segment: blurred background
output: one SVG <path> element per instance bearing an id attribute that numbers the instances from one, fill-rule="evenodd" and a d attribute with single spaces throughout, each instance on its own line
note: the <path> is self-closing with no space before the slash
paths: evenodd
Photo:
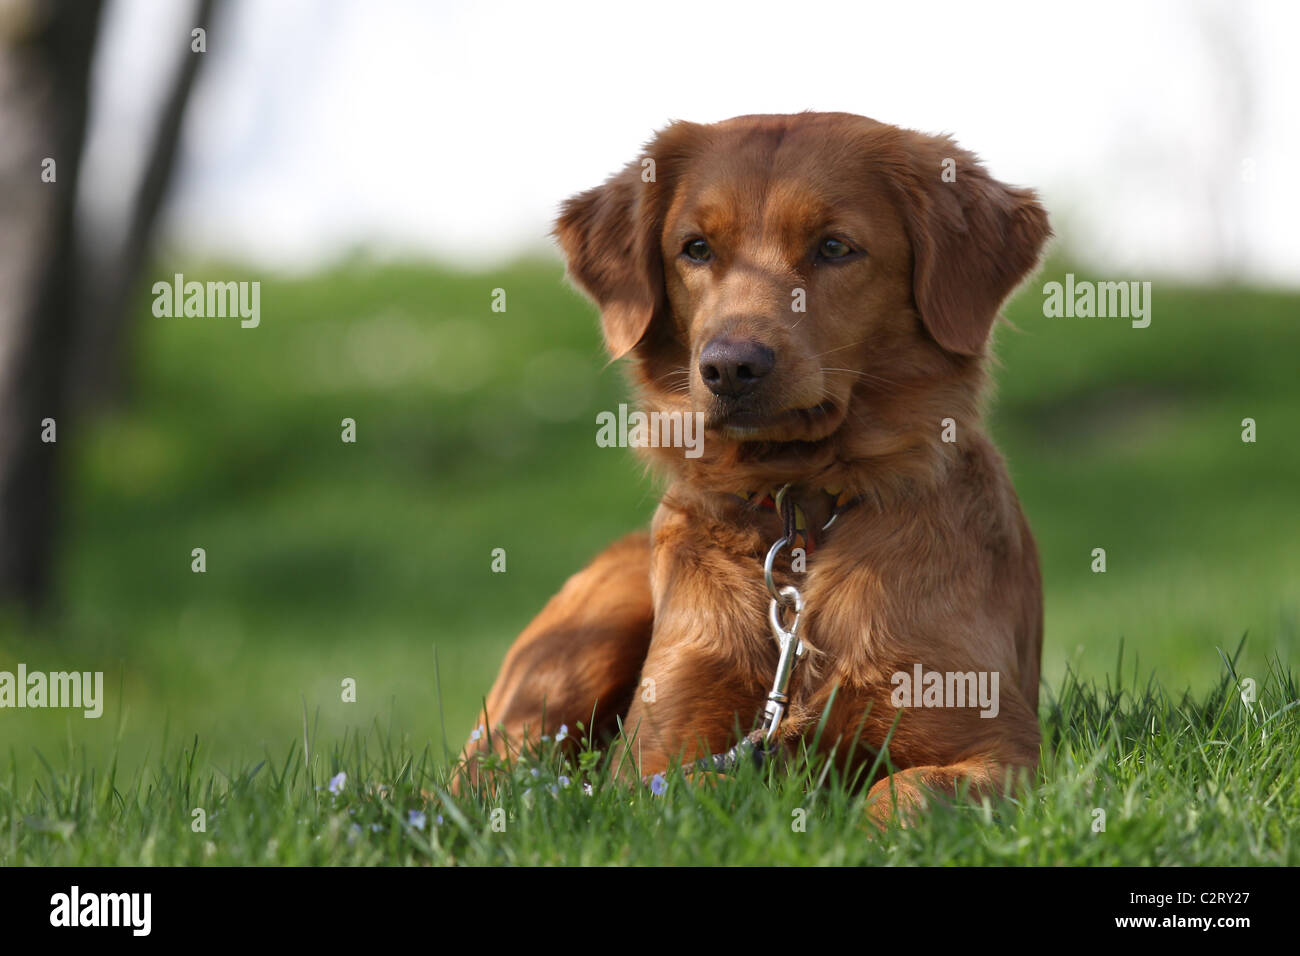
<path id="1" fill-rule="evenodd" d="M 563 580 L 613 537 L 647 522 L 659 489 L 629 451 L 595 447 L 595 414 L 629 397 L 619 368 L 606 366 L 593 309 L 567 286 L 547 232 L 558 202 L 630 161 L 653 131 L 676 117 L 707 122 L 754 111 L 843 110 L 958 138 L 1005 181 L 1039 187 L 1059 235 L 1047 265 L 1012 303 L 997 336 L 998 390 L 991 419 L 1039 542 L 1047 592 L 1045 682 L 1056 687 L 1067 665 L 1091 677 L 1136 670 L 1176 692 L 1212 682 L 1246 633 L 1241 673 L 1261 675 L 1270 658 L 1294 665 L 1300 614 L 1300 379 L 1300 243 L 1296 242 L 1299 60 L 1290 49 L 1300 22 L 1294 3 L 858 4 L 839 9 L 747 2 L 671 12 L 641 4 L 466 4 L 344 0 L 0 0 L 0 669 L 104 671 L 106 712 L 97 722 L 72 711 L 0 710 L 0 746 L 17 767 L 83 747 L 92 763 L 143 760 L 171 739 L 199 737 L 219 764 L 281 753 L 308 718 L 326 734 L 379 722 L 420 745 L 461 744 L 508 644 Z M 1043 317 L 1042 283 L 1076 277 L 1153 283 L 1152 323 Z M 151 286 L 178 273 L 197 281 L 261 282 L 261 321 L 155 316 Z M 1106 548 L 1107 573 L 1092 573 L 1093 548 Z M 356 420 L 356 443 L 340 441 L 342 419 Z M 343 679 L 357 680 L 357 702 L 341 701 Z M 492 572 L 492 549 L 506 549 L 506 573 Z M 191 571 L 193 548 L 206 549 L 206 572 Z M 1244 418 L 1256 421 L 1257 442 L 1242 442 Z M 507 311 L 492 311 L 493 289 L 506 290 Z"/>

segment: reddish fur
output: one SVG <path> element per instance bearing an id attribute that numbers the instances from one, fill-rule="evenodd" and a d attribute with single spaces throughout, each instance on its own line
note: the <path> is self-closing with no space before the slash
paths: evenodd
<path id="1" fill-rule="evenodd" d="M 790 483 L 815 521 L 826 517 L 821 488 L 842 486 L 864 502 L 840 517 L 801 575 L 779 575 L 800 587 L 808 608 L 801 631 L 814 653 L 796 670 L 783 739 L 810 737 L 835 690 L 822 744 L 847 772 L 873 760 L 895 721 L 890 675 L 899 670 L 1000 671 L 1000 714 L 987 720 L 974 709 L 905 709 L 888 744 L 895 775 L 874 781 L 873 796 L 895 788 L 902 808 L 923 804 L 926 792 L 1000 792 L 1010 774 L 1037 767 L 1041 589 L 1035 545 L 1002 461 L 980 426 L 986 343 L 1001 303 L 1035 264 L 1050 228 L 1033 192 L 1002 186 L 955 143 L 848 114 L 742 117 L 711 126 L 677 123 L 660 133 L 643 154 L 656 160 L 656 181 L 644 183 L 640 157 L 605 184 L 567 202 L 556 228 L 574 279 L 598 302 L 611 355 L 629 355 L 645 410 L 706 412 L 710 429 L 701 458 L 686 459 L 679 449 L 649 449 L 670 480 L 650 537 L 624 539 L 575 576 L 520 637 L 492 691 L 483 720 L 505 724 L 499 747 L 596 716 L 605 731 L 618 716 L 636 733 L 633 755 L 642 774 L 728 747 L 759 711 L 776 663 L 761 572 L 762 556 L 782 531 L 776 515 L 747 507 L 732 495 Z M 738 434 L 697 373 L 701 348 L 719 334 L 762 342 L 777 354 L 776 369 L 751 402 L 758 432 Z M 827 231 L 851 233 L 867 255 L 850 263 L 826 265 L 809 254 Z M 716 257 L 703 267 L 681 261 L 682 241 L 705 234 Z M 791 289 L 806 289 L 807 313 L 791 313 Z M 654 678 L 655 703 L 633 693 L 643 678 Z M 891 800 L 877 799 L 871 813 L 881 822 L 891 814 Z M 942 419 L 954 420 L 957 442 L 941 441 Z M 956 163 L 956 182 L 940 178 L 947 158 Z M 794 412 L 827 402 L 825 414 Z"/>

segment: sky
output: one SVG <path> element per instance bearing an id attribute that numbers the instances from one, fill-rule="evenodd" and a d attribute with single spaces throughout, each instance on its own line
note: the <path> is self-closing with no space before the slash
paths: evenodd
<path id="1" fill-rule="evenodd" d="M 950 3 L 624 3 L 458 2 L 403 0 L 233 0 L 208 32 L 205 67 L 192 99 L 162 236 L 175 248 L 295 271 L 317 269 L 365 247 L 380 255 L 431 257 L 465 267 L 489 268 L 524 253 L 550 249 L 549 225 L 561 200 L 600 181 L 634 157 L 653 132 L 675 118 L 709 122 L 745 113 L 841 110 L 924 131 L 951 133 L 1001 180 L 1039 189 L 1063 248 L 1112 278 L 1213 280 L 1229 275 L 1290 287 L 1300 284 L 1298 125 L 1300 6 L 1294 0 Z M 166 77 L 190 44 L 189 4 L 175 0 L 112 0 L 94 70 L 91 139 L 82 189 L 104 219 L 126 202 Z"/>

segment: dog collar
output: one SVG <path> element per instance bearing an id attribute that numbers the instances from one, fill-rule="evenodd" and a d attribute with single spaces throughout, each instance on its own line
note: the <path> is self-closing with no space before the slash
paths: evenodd
<path id="1" fill-rule="evenodd" d="M 733 494 L 752 508 L 776 512 L 782 517 L 790 548 L 803 548 L 805 555 L 810 555 L 817 547 L 823 532 L 829 529 L 839 516 L 861 502 L 863 496 L 854 496 L 840 487 L 829 487 L 816 490 L 813 494 L 819 496 L 817 512 L 824 512 L 829 516 L 818 529 L 809 522 L 806 510 L 787 491 L 779 511 L 777 502 L 782 496 L 780 491 L 764 490 Z M 802 499 L 811 506 L 810 495 L 803 495 Z"/>

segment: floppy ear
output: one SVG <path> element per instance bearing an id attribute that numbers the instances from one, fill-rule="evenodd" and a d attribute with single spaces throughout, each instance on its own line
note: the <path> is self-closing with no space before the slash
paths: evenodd
<path id="1" fill-rule="evenodd" d="M 949 351 L 965 355 L 981 354 L 1003 301 L 1036 265 L 1043 245 L 1051 233 L 1047 215 L 1033 190 L 1008 187 L 992 178 L 973 155 L 957 146 L 950 138 L 912 134 L 910 173 L 903 184 L 904 208 L 913 249 L 913 295 L 922 321 L 935 341 Z"/>
<path id="2" fill-rule="evenodd" d="M 678 122 L 668 127 L 649 143 L 641 156 L 601 185 L 571 198 L 564 203 L 554 231 L 565 253 L 571 278 L 599 305 L 606 347 L 614 360 L 626 354 L 642 340 L 655 317 L 667 309 L 660 239 L 675 170 L 683 157 L 686 143 L 696 125 Z"/>

